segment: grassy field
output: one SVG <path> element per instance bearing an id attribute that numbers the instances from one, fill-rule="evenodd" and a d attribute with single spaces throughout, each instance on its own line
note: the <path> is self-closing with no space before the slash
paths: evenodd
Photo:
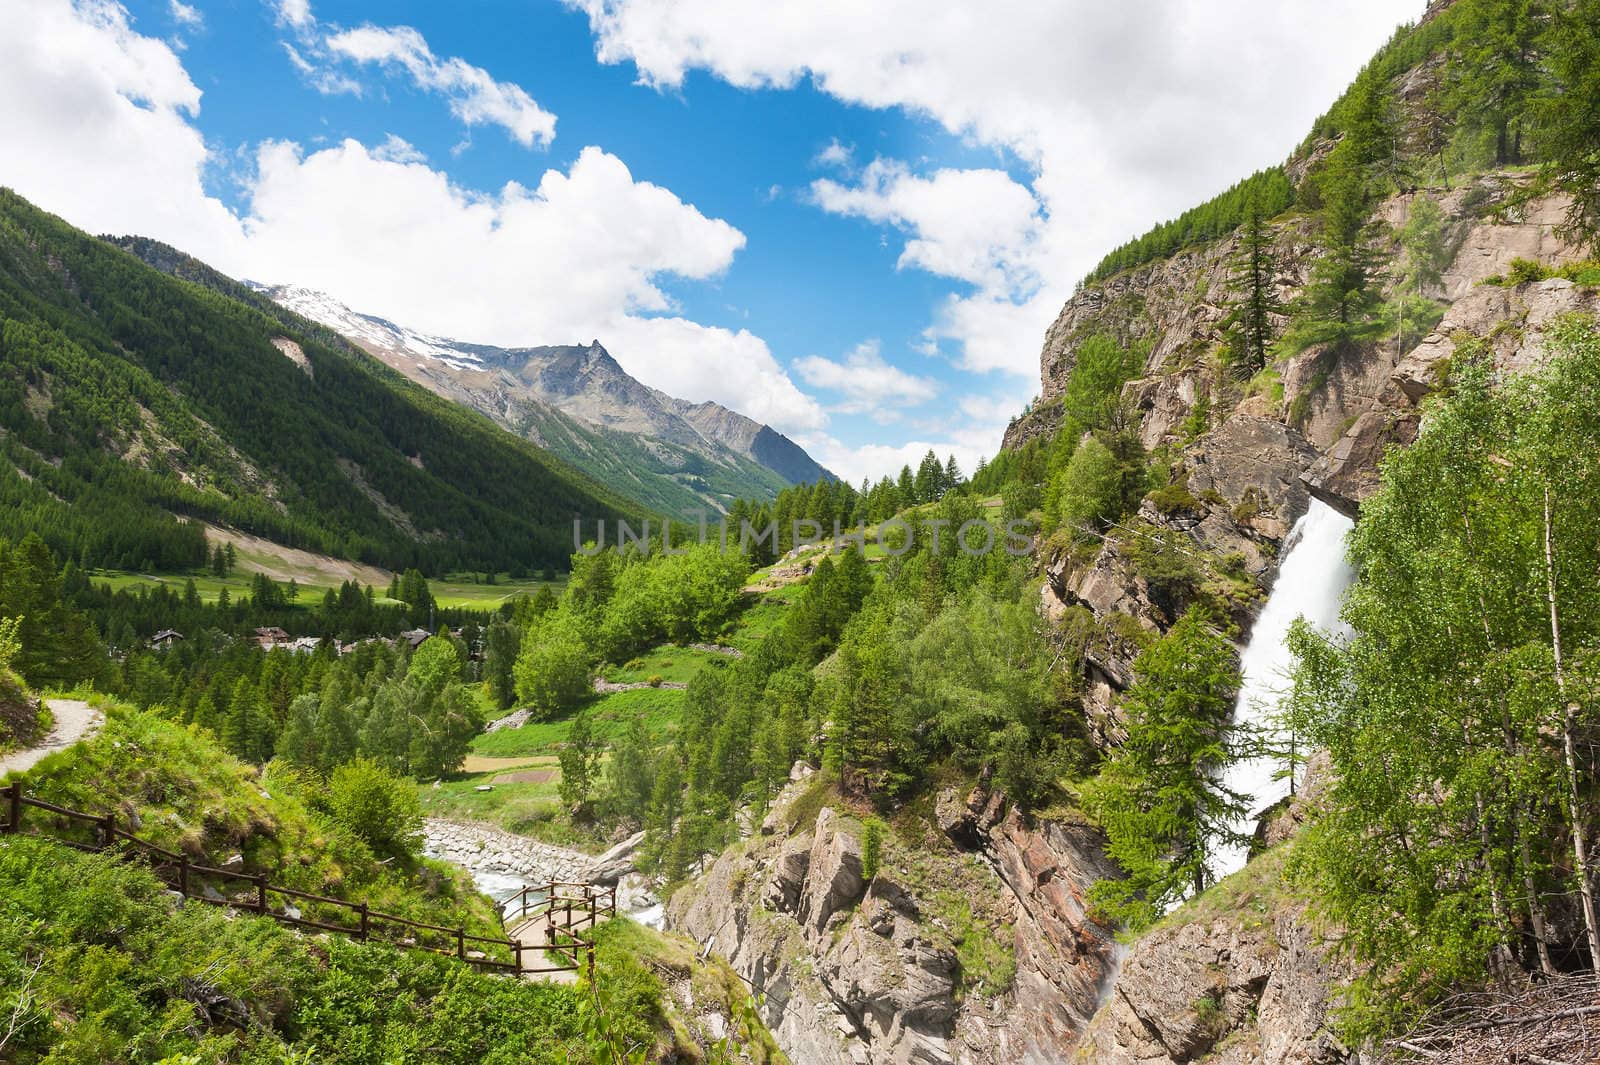
<path id="1" fill-rule="evenodd" d="M 600 673 L 606 680 L 616 683 L 646 683 L 659 676 L 663 681 L 687 683 L 702 667 L 711 662 L 729 660 L 729 655 L 669 645 L 661 645 L 619 666 L 608 666 Z"/>
<path id="2" fill-rule="evenodd" d="M 490 823 L 510 832 L 525 835 L 551 843 L 593 851 L 603 849 L 604 842 L 569 824 L 559 797 L 560 772 L 552 756 L 519 760 L 516 765 L 498 766 L 486 772 L 468 773 L 418 789 L 425 816 Z M 484 785 L 493 790 L 478 791 Z"/>
<path id="3" fill-rule="evenodd" d="M 743 612 L 733 635 L 725 642 L 748 653 L 779 625 L 794 597 L 800 593 L 802 585 L 789 585 L 763 594 L 754 600 Z"/>
<path id="4" fill-rule="evenodd" d="M 594 732 L 599 737 L 609 737 L 622 729 L 635 717 L 642 715 L 651 734 L 664 741 L 676 733 L 683 706 L 684 692 L 680 690 L 644 688 L 595 697 L 582 708 L 591 712 Z M 481 735 L 472 742 L 471 755 L 493 758 L 519 758 L 553 753 L 566 741 L 575 712 L 549 721 L 532 722 L 517 729 L 505 729 Z"/>
<path id="5" fill-rule="evenodd" d="M 193 580 L 199 595 L 206 603 L 215 603 L 225 588 L 234 602 L 250 594 L 252 575 L 262 571 L 245 552 L 240 552 L 238 569 L 224 579 L 208 571 L 181 573 L 149 574 L 117 570 L 91 570 L 88 577 L 96 585 L 108 584 L 115 590 L 134 590 L 164 585 L 181 594 L 187 581 Z M 520 595 L 533 594 L 547 582 L 537 580 L 513 581 L 503 576 L 494 584 L 479 583 L 463 575 L 440 581 L 430 581 L 430 587 L 440 607 L 490 611 Z M 339 587 L 343 580 L 308 571 L 303 580 L 295 576 L 300 591 L 299 604 L 308 607 L 317 604 L 326 590 Z M 386 584 L 375 587 L 378 604 L 395 604 L 384 595 Z M 551 582 L 552 590 L 559 595 L 564 581 Z"/>
<path id="6" fill-rule="evenodd" d="M 432 593 L 439 606 L 446 608 L 457 608 L 491 610 L 519 596 L 534 594 L 547 583 L 558 597 L 565 586 L 565 577 L 549 582 L 536 579 L 513 581 L 501 574 L 494 584 L 481 583 L 470 575 L 452 575 L 442 580 L 429 582 Z"/>

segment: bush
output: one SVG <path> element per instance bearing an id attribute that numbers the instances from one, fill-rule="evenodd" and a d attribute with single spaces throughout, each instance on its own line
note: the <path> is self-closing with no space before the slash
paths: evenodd
<path id="1" fill-rule="evenodd" d="M 331 817 L 366 843 L 379 855 L 412 861 L 420 854 L 422 842 L 422 813 L 414 783 L 408 779 L 395 777 L 376 762 L 362 757 L 333 771 L 329 781 L 327 804 Z"/>
<path id="2" fill-rule="evenodd" d="M 876 818 L 868 818 L 864 825 L 862 852 L 863 878 L 868 883 L 875 879 L 881 865 L 883 836 L 885 827 L 882 821 Z"/>
<path id="3" fill-rule="evenodd" d="M 559 624 L 546 624 L 529 633 L 515 667 L 516 688 L 519 695 L 539 717 L 544 718 L 579 701 L 587 694 L 589 686 L 589 657 L 584 645 L 575 635 Z"/>
<path id="4" fill-rule="evenodd" d="M 1115 457 L 1096 437 L 1086 438 L 1060 473 L 1053 488 L 1057 503 L 1056 508 L 1061 523 L 1079 528 L 1095 527 L 1119 517 L 1122 485 L 1121 472 Z"/>
<path id="5" fill-rule="evenodd" d="M 659 688 L 664 682 L 664 678 L 658 674 L 653 674 L 648 678 L 647 682 L 650 687 Z"/>

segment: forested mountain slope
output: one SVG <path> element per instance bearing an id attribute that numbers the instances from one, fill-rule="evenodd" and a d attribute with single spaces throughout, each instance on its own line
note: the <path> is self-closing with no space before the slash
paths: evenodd
<path id="1" fill-rule="evenodd" d="M 6 190 L 0 197 L 0 536 L 39 532 L 59 554 L 89 565 L 186 570 L 202 564 L 205 540 L 196 519 L 231 525 L 281 543 L 390 567 L 516 569 L 563 564 L 571 549 L 572 521 L 636 511 L 637 507 L 546 452 L 417 387 L 327 331 L 192 263 L 209 288 L 170 276 L 105 241 L 84 234 Z"/>

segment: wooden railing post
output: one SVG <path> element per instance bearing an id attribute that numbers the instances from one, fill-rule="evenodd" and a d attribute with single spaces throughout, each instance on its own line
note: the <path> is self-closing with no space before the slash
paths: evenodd
<path id="1" fill-rule="evenodd" d="M 267 914 L 268 910 L 267 893 L 267 880 L 264 875 L 260 875 L 255 878 L 257 890 L 257 912 L 263 915 Z"/>
<path id="2" fill-rule="evenodd" d="M 464 928 L 456 928 L 455 933 L 457 944 L 457 954 L 459 960 L 466 961 L 465 936 Z"/>
<path id="3" fill-rule="evenodd" d="M 178 889 L 181 896 L 187 898 L 189 894 L 189 860 L 185 854 L 179 857 L 178 872 Z"/>
<path id="4" fill-rule="evenodd" d="M 592 945 L 587 948 L 587 974 L 588 982 L 592 988 L 595 984 L 595 950 Z"/>
<path id="5" fill-rule="evenodd" d="M 103 837 L 100 850 L 110 850 L 115 842 L 116 821 L 115 814 L 108 814 L 101 820 L 100 831 Z"/>
<path id="6" fill-rule="evenodd" d="M 519 941 L 513 941 L 513 950 L 516 968 L 519 975 L 523 972 L 523 944 Z"/>
<path id="7" fill-rule="evenodd" d="M 8 786 L 8 812 L 6 830 L 7 834 L 19 834 L 21 829 L 23 786 L 19 780 Z"/>
<path id="8" fill-rule="evenodd" d="M 360 930 L 359 935 L 361 940 L 367 940 L 370 935 L 370 907 L 368 902 L 364 901 L 359 905 L 360 921 Z"/>

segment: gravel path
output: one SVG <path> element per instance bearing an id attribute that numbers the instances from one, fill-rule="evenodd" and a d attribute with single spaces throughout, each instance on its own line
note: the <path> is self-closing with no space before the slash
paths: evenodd
<path id="1" fill-rule="evenodd" d="M 40 745 L 0 757 L 0 779 L 12 774 L 24 773 L 50 754 L 67 748 L 91 736 L 98 731 L 103 721 L 102 713 L 84 701 L 59 699 L 47 701 L 54 718 L 54 724 L 51 732 Z"/>

